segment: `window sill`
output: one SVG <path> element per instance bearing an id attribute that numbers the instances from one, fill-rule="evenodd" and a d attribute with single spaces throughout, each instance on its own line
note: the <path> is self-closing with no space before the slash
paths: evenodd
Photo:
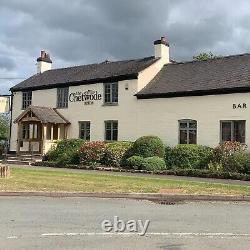
<path id="1" fill-rule="evenodd" d="M 105 103 L 101 106 L 118 106 L 120 104 L 116 103 Z"/>

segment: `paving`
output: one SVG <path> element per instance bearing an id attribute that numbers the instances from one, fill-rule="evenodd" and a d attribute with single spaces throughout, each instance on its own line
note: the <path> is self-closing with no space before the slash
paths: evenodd
<path id="1" fill-rule="evenodd" d="M 28 197 L 0 197 L 0 249 L 23 249 L 27 250 L 40 249 L 141 249 L 149 250 L 156 249 L 168 249 L 173 250 L 190 249 L 194 250 L 199 249 L 205 250 L 210 249 L 249 249 L 250 241 L 250 203 L 238 202 L 196 202 L 178 203 L 170 205 L 161 205 L 153 202 L 122 199 L 70 198 Z M 118 216 L 120 220 L 150 221 L 148 229 L 144 236 L 127 231 L 118 234 L 113 231 L 106 233 L 101 226 L 103 220 L 114 221 L 114 216 Z"/>

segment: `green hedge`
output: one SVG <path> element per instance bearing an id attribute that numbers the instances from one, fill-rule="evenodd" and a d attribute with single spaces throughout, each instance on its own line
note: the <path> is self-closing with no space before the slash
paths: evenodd
<path id="1" fill-rule="evenodd" d="M 166 164 L 169 169 L 175 168 L 190 169 L 207 169 L 208 165 L 212 158 L 213 153 L 213 149 L 205 146 L 189 144 L 189 145 L 184 144 L 182 145 L 178 145 L 172 148 L 168 147 L 166 147 L 165 152 L 165 158 Z"/>
<path id="2" fill-rule="evenodd" d="M 159 137 L 155 136 L 145 136 L 141 137 L 134 142 L 131 154 L 134 155 L 140 156 L 145 158 L 150 157 L 157 156 L 161 158 L 164 158 L 165 150 L 163 143 Z"/>
<path id="3" fill-rule="evenodd" d="M 125 164 L 124 163 L 126 160 L 128 153 L 131 149 L 133 145 L 133 143 L 131 142 L 122 141 L 118 142 L 111 142 L 106 144 L 104 156 L 102 160 L 102 164 L 105 165 L 115 167 L 120 167 Z"/>
<path id="4" fill-rule="evenodd" d="M 164 159 L 157 156 L 150 157 L 144 158 L 140 156 L 136 156 L 136 155 L 127 159 L 127 163 L 130 168 L 141 170 L 154 171 L 166 170 L 166 165 Z"/>
<path id="5" fill-rule="evenodd" d="M 56 145 L 51 148 L 47 153 L 44 158 L 44 160 L 55 162 L 56 162 L 60 165 L 74 164 L 78 164 L 80 163 L 79 150 L 81 146 L 84 142 L 84 140 L 80 139 L 65 139 L 57 142 Z"/>

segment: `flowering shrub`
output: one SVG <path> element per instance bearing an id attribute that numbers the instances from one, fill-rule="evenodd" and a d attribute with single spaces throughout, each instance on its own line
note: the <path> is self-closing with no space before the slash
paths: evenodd
<path id="1" fill-rule="evenodd" d="M 125 142 L 115 142 L 107 143 L 106 145 L 104 157 L 102 161 L 103 164 L 106 165 L 110 166 L 119 167 L 122 165 L 125 160 L 127 156 L 128 151 L 130 150 L 133 144 L 132 142 L 127 142 L 123 141 Z"/>
<path id="2" fill-rule="evenodd" d="M 247 147 L 243 144 L 236 142 L 226 141 L 218 146 L 214 149 L 212 163 L 214 163 L 210 165 L 210 169 L 213 166 L 217 166 L 218 170 L 223 171 L 230 172 L 249 173 L 250 171 L 250 155 L 245 152 Z"/>
<path id="3" fill-rule="evenodd" d="M 104 142 L 98 141 L 95 141 L 91 142 L 85 142 L 81 147 L 79 151 L 80 159 L 81 163 L 87 165 L 96 165 L 100 164 L 104 156 L 105 152 L 106 145 Z"/>
<path id="4" fill-rule="evenodd" d="M 232 141 L 226 141 L 217 146 L 214 150 L 214 157 L 218 159 L 218 160 L 222 160 L 222 158 L 225 158 L 230 156 L 236 153 L 241 153 L 245 152 L 247 147 L 245 144 L 241 144 L 240 142 Z"/>

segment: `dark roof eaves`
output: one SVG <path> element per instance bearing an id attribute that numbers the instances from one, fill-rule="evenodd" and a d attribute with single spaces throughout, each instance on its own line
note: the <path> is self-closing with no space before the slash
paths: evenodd
<path id="1" fill-rule="evenodd" d="M 216 89 L 204 90 L 188 91 L 178 92 L 158 93 L 154 93 L 140 94 L 139 92 L 136 94 L 134 95 L 138 98 L 136 99 L 146 99 L 165 98 L 183 97 L 192 96 L 198 96 L 213 95 L 228 94 L 239 93 L 243 93 L 250 92 L 250 86 L 246 87 L 238 87 L 230 88 Z"/>
<path id="2" fill-rule="evenodd" d="M 77 81 L 73 82 L 59 83 L 43 85 L 31 87 L 19 87 L 21 88 L 15 87 L 10 88 L 11 93 L 12 92 L 15 92 L 29 90 L 35 90 L 50 89 L 60 87 L 76 86 L 92 84 L 110 82 L 115 81 L 119 81 L 128 80 L 137 79 L 139 73 L 135 73 L 131 74 L 117 76 L 104 78 L 99 78 L 87 80 Z"/>

